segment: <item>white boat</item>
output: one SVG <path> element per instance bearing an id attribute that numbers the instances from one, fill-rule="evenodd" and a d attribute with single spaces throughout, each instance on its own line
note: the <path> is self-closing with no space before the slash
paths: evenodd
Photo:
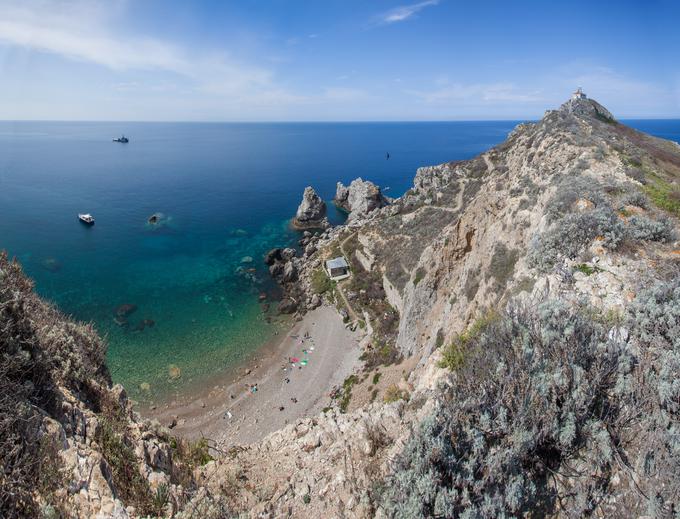
<path id="1" fill-rule="evenodd" d="M 96 222 L 94 218 L 91 214 L 87 213 L 88 214 L 78 214 L 78 217 L 80 221 L 88 225 L 92 225 Z"/>

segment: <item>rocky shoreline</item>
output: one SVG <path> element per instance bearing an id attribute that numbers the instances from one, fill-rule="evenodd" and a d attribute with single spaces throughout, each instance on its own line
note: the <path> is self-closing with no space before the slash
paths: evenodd
<path id="1" fill-rule="evenodd" d="M 277 307 L 280 314 L 293 314 L 298 320 L 307 312 L 319 307 L 322 303 L 322 297 L 313 290 L 312 279 L 315 271 L 323 268 L 323 259 L 319 251 L 326 250 L 346 230 L 360 227 L 372 219 L 391 212 L 389 205 L 392 200 L 382 195 L 380 188 L 374 183 L 357 178 L 347 188 L 339 181 L 333 203 L 349 214 L 346 224 L 331 226 L 326 216 L 326 204 L 311 186 L 305 188 L 301 203 L 290 225 L 303 233 L 298 242 L 300 253 L 295 248 L 273 248 L 264 256 L 264 263 L 269 267 L 269 273 L 282 289 L 283 296 Z M 327 300 L 328 305 L 333 302 Z"/>

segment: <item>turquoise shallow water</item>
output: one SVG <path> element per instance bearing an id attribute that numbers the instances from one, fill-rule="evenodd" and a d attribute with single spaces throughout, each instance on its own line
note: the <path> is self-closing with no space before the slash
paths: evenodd
<path id="1" fill-rule="evenodd" d="M 234 365 L 272 336 L 277 324 L 269 324 L 257 297 L 264 291 L 272 301 L 276 292 L 262 263 L 262 255 L 271 247 L 296 243 L 298 235 L 287 227 L 305 186 L 311 183 L 325 199 L 332 199 L 338 179 L 346 183 L 359 175 L 390 189 L 386 193 L 396 197 L 411 186 L 416 167 L 470 157 L 503 140 L 517 122 L 319 124 L 211 124 L 0 122 L 0 247 L 19 259 L 40 293 L 77 318 L 92 322 L 109 340 L 108 362 L 115 381 L 123 382 L 131 395 L 142 402 L 164 397 Z M 680 137 L 679 121 L 636 121 L 633 125 L 668 138 Z M 123 327 L 114 322 L 116 308 L 124 303 L 137 306 Z M 92 212 L 97 222 L 91 229 L 76 221 L 77 212 Z M 160 211 L 166 216 L 161 227 L 153 229 L 146 224 L 147 216 Z M 111 138 L 125 132 L 132 139 L 128 145 L 111 143 Z M 172 380 L 169 375 L 170 366 L 180 367 L 181 377 Z M 343 218 L 331 209 L 331 219 L 337 222 Z M 150 384 L 150 391 L 139 389 L 142 383 Z"/>

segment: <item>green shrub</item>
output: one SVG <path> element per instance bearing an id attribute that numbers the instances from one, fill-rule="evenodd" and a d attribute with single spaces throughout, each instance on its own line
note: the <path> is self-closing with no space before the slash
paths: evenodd
<path id="1" fill-rule="evenodd" d="M 626 228 L 609 207 L 602 207 L 585 213 L 575 213 L 569 214 L 555 223 L 544 233 L 535 237 L 531 244 L 528 259 L 529 265 L 542 272 L 548 272 L 563 258 L 574 259 L 597 237 L 602 237 L 602 245 L 609 249 L 615 250 L 626 236 Z"/>
<path id="2" fill-rule="evenodd" d="M 581 272 L 587 276 L 589 276 L 597 272 L 598 272 L 602 271 L 598 267 L 589 265 L 584 263 L 582 263 L 574 266 L 574 271 L 576 271 Z"/>
<path id="3" fill-rule="evenodd" d="M 131 444 L 121 429 L 121 425 L 102 418 L 99 429 L 98 427 L 96 440 L 101 450 L 102 455 L 109 465 L 113 482 L 122 501 L 135 506 L 139 513 L 146 514 L 154 512 L 153 496 L 148 482 L 141 474 L 138 467 L 138 461 Z"/>
<path id="4" fill-rule="evenodd" d="M 633 239 L 640 240 L 649 241 L 668 242 L 674 240 L 675 234 L 674 225 L 666 219 L 657 220 L 653 220 L 644 216 L 634 215 L 628 219 L 628 232 Z"/>
<path id="5" fill-rule="evenodd" d="M 425 274 L 425 270 L 423 267 L 419 267 L 416 271 L 415 276 L 413 282 L 414 286 L 417 286 L 420 281 L 424 278 Z"/>
<path id="6" fill-rule="evenodd" d="M 373 385 L 377 385 L 383 373 L 377 372 L 373 375 L 372 381 Z"/>
<path id="7" fill-rule="evenodd" d="M 384 397 L 384 403 L 391 403 L 395 402 L 399 400 L 403 400 L 408 401 L 409 396 L 407 391 L 400 389 L 397 385 L 393 384 L 386 389 Z"/>
<path id="8" fill-rule="evenodd" d="M 332 282 L 322 267 L 319 267 L 312 273 L 311 282 L 312 289 L 315 293 L 321 295 L 332 289 Z"/>
<path id="9" fill-rule="evenodd" d="M 364 367 L 369 370 L 379 366 L 387 366 L 396 363 L 401 359 L 401 355 L 397 349 L 393 340 L 375 340 L 372 346 L 365 350 L 359 358 L 364 361 Z"/>
<path id="10" fill-rule="evenodd" d="M 623 342 L 609 340 L 607 328 L 557 302 L 542 303 L 537 309 L 516 308 L 486 326 L 483 333 L 469 334 L 465 342 L 466 361 L 459 365 L 451 386 L 442 397 L 435 413 L 423 422 L 396 461 L 394 472 L 379 490 L 379 501 L 389 517 L 540 517 L 552 514 L 557 501 L 575 517 L 592 514 L 603 494 L 618 446 L 616 438 L 611 432 L 617 425 L 633 364 L 626 346 Z M 562 492 L 552 484 L 552 474 L 571 474 L 568 490 Z"/>
<path id="11" fill-rule="evenodd" d="M 479 338 L 479 337 L 499 316 L 494 312 L 488 312 L 487 314 L 478 319 L 461 334 L 457 335 L 448 346 L 442 350 L 442 356 L 438 364 L 439 367 L 455 371 L 464 365 L 470 345 Z"/>
<path id="12" fill-rule="evenodd" d="M 676 186 L 659 178 L 654 176 L 648 185 L 644 186 L 644 190 L 651 200 L 654 205 L 671 213 L 676 216 L 680 216 L 680 189 Z"/>
<path id="13" fill-rule="evenodd" d="M 339 408 L 341 412 L 345 413 L 347 410 L 351 399 L 352 391 L 353 386 L 359 381 L 356 375 L 353 374 L 347 377 L 343 383 Z"/>

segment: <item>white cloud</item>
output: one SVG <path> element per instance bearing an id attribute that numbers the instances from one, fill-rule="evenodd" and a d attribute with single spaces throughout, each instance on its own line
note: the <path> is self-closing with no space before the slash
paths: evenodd
<path id="1" fill-rule="evenodd" d="M 140 70 L 171 72 L 194 82 L 198 90 L 220 94 L 234 95 L 273 88 L 271 72 L 261 67 L 239 62 L 226 53 L 207 55 L 192 55 L 180 47 L 164 40 L 142 36 L 130 36 L 119 34 L 111 28 L 113 22 L 111 13 L 119 13 L 124 6 L 123 2 L 95 2 L 84 0 L 67 1 L 27 0 L 20 2 L 13 0 L 0 1 L 0 43 L 32 50 L 60 55 L 68 59 L 92 63 L 120 72 Z"/>
<path id="2" fill-rule="evenodd" d="M 381 14 L 378 18 L 381 24 L 390 24 L 405 21 L 427 7 L 437 5 L 440 0 L 428 0 L 418 3 L 397 7 Z"/>

